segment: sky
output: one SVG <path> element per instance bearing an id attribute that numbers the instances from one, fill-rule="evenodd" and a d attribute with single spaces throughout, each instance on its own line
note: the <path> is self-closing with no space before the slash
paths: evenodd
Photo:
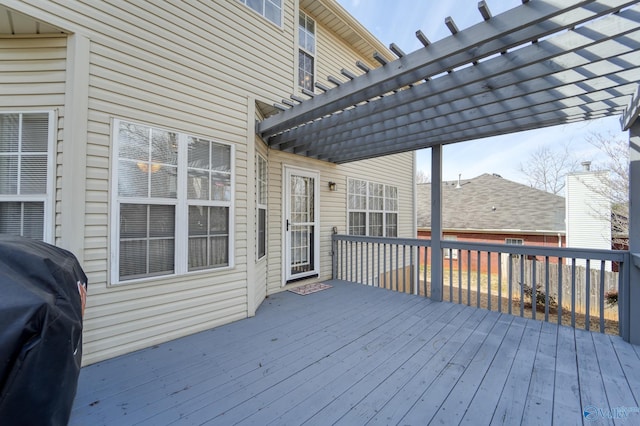
<path id="1" fill-rule="evenodd" d="M 540 146 L 552 147 L 568 143 L 579 161 L 592 161 L 597 163 L 598 152 L 585 139 L 595 133 L 606 135 L 622 136 L 618 117 L 602 119 L 547 128 L 443 146 L 443 180 L 466 179 L 486 173 L 496 173 L 507 179 L 526 184 L 527 176 L 520 172 L 520 165 L 526 162 Z M 342 6 L 384 44 L 388 46 L 393 42 L 405 52 L 410 53 L 423 47 L 414 34 L 419 28 L 432 43 L 451 35 L 444 23 L 446 17 L 452 17 L 460 31 L 483 21 L 477 8 L 478 0 L 336 0 Z M 523 4 L 521 0 L 486 0 L 487 4 L 493 16 Z M 430 176 L 430 149 L 418 151 L 417 160 L 418 169 Z"/>

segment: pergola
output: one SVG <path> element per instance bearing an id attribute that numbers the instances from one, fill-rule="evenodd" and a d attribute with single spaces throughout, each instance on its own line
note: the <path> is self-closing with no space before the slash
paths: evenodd
<path id="1" fill-rule="evenodd" d="M 640 345 L 640 309 L 635 312 L 630 307 L 640 302 L 640 145 L 640 124 L 637 120 L 640 107 L 638 85 L 640 78 L 640 0 L 522 0 L 523 4 L 500 15 L 492 16 L 485 2 L 477 4 L 483 21 L 461 32 L 451 18 L 444 20 L 452 35 L 431 44 L 420 30 L 415 35 L 425 47 L 408 54 L 391 44 L 397 59 L 388 62 L 380 55 L 374 56 L 382 66 L 372 69 L 359 62 L 360 76 L 343 69 L 341 78 L 329 77 L 331 87 L 317 82 L 320 94 L 303 91 L 307 98 L 295 96 L 274 106 L 282 111 L 257 124 L 257 133 L 273 148 L 335 163 L 343 163 L 432 147 L 432 265 L 441 265 L 441 213 L 442 145 L 609 116 L 621 116 L 622 130 L 630 130 L 630 251 L 633 264 L 630 268 L 630 294 L 621 297 L 622 312 L 629 316 L 622 337 Z M 442 268 L 432 267 L 432 282 L 442 281 Z M 434 293 L 434 299 L 443 295 Z"/>

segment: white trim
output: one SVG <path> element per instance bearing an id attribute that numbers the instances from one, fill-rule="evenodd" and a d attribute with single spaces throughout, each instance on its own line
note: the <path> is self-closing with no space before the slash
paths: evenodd
<path id="1" fill-rule="evenodd" d="M 125 285 L 151 281 L 166 277 L 218 272 L 235 268 L 235 195 L 236 173 L 235 158 L 236 154 L 235 145 L 207 137 L 165 128 L 151 124 L 123 119 L 113 118 L 111 122 L 111 130 L 112 148 L 111 157 L 110 218 L 111 223 L 109 240 L 111 245 L 109 252 L 111 257 L 110 262 L 110 285 Z M 144 126 L 156 130 L 171 132 L 177 134 L 178 151 L 176 187 L 185 189 L 176 191 L 176 199 L 160 198 L 134 197 L 126 198 L 126 204 L 164 205 L 175 205 L 174 254 L 174 273 L 124 280 L 120 280 L 119 272 L 120 224 L 120 205 L 125 199 L 120 199 L 118 190 L 119 154 L 118 134 L 120 122 L 129 123 Z M 188 175 L 188 137 L 200 138 L 221 145 L 228 146 L 230 150 L 230 201 L 188 200 L 186 190 Z M 209 207 L 227 207 L 229 212 L 228 223 L 228 265 L 222 267 L 201 269 L 188 271 L 188 213 L 189 207 L 195 205 Z"/>
<path id="2" fill-rule="evenodd" d="M 285 286 L 288 281 L 299 279 L 309 276 L 320 274 L 320 219 L 321 215 L 320 208 L 320 172 L 317 170 L 305 169 L 289 165 L 283 164 L 283 210 L 282 223 L 283 259 L 283 265 L 282 286 Z M 314 254 L 313 260 L 315 268 L 311 271 L 300 274 L 290 275 L 291 264 L 290 241 L 290 234 L 286 228 L 287 221 L 290 217 L 290 190 L 289 181 L 292 174 L 299 176 L 309 177 L 314 179 L 314 223 L 315 237 L 313 242 Z"/>
<path id="3" fill-rule="evenodd" d="M 268 236 L 268 189 L 269 187 L 268 182 L 268 164 L 266 158 L 259 153 L 256 153 L 255 160 L 256 165 L 255 169 L 256 195 L 256 227 L 255 231 L 256 235 L 255 253 L 256 259 L 256 263 L 266 258 L 267 258 Z M 265 252 L 263 256 L 260 256 L 259 249 L 259 240 L 260 242 L 259 234 L 260 228 L 259 224 L 260 214 L 260 210 L 265 210 Z M 260 169 L 259 162 L 264 160 L 265 174 L 265 191 L 266 203 L 264 204 L 260 203 Z"/>
<path id="4" fill-rule="evenodd" d="M 365 236 L 370 236 L 370 226 L 369 219 L 371 213 L 382 213 L 382 219 L 383 235 L 380 237 L 388 237 L 387 232 L 387 214 L 396 214 L 396 237 L 399 233 L 400 219 L 400 212 L 399 191 L 398 186 L 386 184 L 359 178 L 348 177 L 347 182 L 346 197 L 347 195 L 346 204 L 347 216 L 346 220 L 347 226 L 346 232 L 350 235 L 350 213 L 365 213 Z M 365 209 L 352 209 L 350 206 L 350 182 L 357 181 L 366 183 L 366 192 L 365 197 L 366 205 Z M 383 205 L 383 210 L 375 210 L 370 208 L 370 184 L 378 185 L 382 185 L 383 189 L 382 201 Z M 395 198 L 396 210 L 388 210 L 386 206 L 387 196 L 387 188 L 391 188 L 395 189 Z"/>
<path id="5" fill-rule="evenodd" d="M 22 122 L 24 114 L 47 114 L 47 164 L 45 194 L 26 194 L 0 195 L 0 201 L 7 202 L 43 202 L 43 241 L 51 244 L 55 244 L 55 200 L 56 182 L 57 178 L 56 173 L 56 143 L 57 115 L 54 110 L 46 110 L 36 109 L 34 110 L 7 110 L 0 111 L 0 114 L 4 115 L 17 114 L 19 117 L 19 136 L 20 141 L 22 137 L 23 126 Z"/>
<path id="6" fill-rule="evenodd" d="M 280 11 L 280 24 L 278 24 L 267 17 L 266 14 L 262 14 L 258 11 L 249 6 L 246 1 L 236 0 L 242 5 L 250 10 L 258 16 L 265 20 L 276 27 L 281 30 L 284 29 L 284 7 L 287 0 L 281 0 Z M 263 0 L 263 6 L 265 2 L 270 0 Z M 266 12 L 266 7 L 265 10 Z"/>
<path id="7" fill-rule="evenodd" d="M 300 56 L 299 52 L 301 51 L 311 57 L 313 61 L 312 79 L 313 79 L 310 90 L 311 92 L 315 92 L 315 82 L 318 81 L 317 76 L 317 21 L 301 9 L 299 9 L 297 15 L 298 19 L 296 19 L 295 32 L 295 36 L 297 48 L 296 53 L 297 60 L 296 75 L 296 80 L 295 84 L 300 92 L 303 88 L 300 84 Z M 314 34 L 313 32 L 314 40 L 314 53 L 302 47 L 299 37 L 299 33 L 300 29 L 299 20 L 301 14 L 305 16 L 305 18 L 311 20 L 314 25 Z"/>

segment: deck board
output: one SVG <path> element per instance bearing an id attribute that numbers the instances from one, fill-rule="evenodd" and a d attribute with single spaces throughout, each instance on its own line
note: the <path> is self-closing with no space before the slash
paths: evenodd
<path id="1" fill-rule="evenodd" d="M 638 406 L 640 395 L 640 348 L 624 342 L 618 337 L 598 334 L 445 302 L 439 303 L 418 297 L 360 285 L 332 281 L 333 288 L 305 296 L 286 292 L 269 296 L 254 317 L 82 368 L 70 425 L 141 425 L 188 424 L 229 425 L 424 424 L 583 424 L 582 410 L 589 404 L 603 409 Z M 640 421 L 640 413 L 629 413 L 630 422 Z M 601 419 L 598 424 L 614 423 Z"/>

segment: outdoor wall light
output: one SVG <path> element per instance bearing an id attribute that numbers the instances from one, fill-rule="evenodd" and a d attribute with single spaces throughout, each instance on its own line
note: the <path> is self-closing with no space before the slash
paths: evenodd
<path id="1" fill-rule="evenodd" d="M 335 191 L 337 190 L 337 186 L 336 182 L 329 182 L 328 185 L 330 191 Z"/>

